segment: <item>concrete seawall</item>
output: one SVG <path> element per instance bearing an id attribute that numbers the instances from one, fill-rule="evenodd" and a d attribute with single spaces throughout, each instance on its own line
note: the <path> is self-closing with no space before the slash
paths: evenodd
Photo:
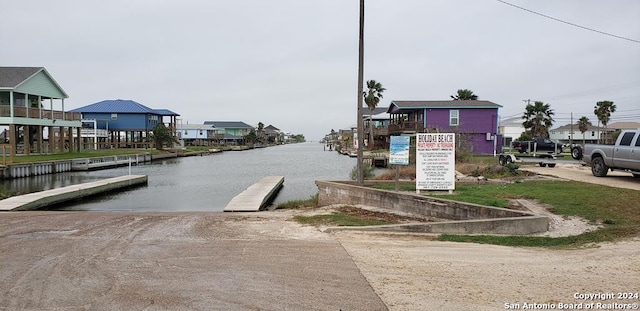
<path id="1" fill-rule="evenodd" d="M 315 181 L 318 188 L 318 205 L 323 206 L 334 204 L 343 204 L 371 206 L 415 215 L 453 220 L 446 222 L 440 222 L 385 226 L 378 226 L 351 228 L 343 227 L 328 229 L 330 230 L 365 230 L 444 233 L 457 233 L 474 234 L 478 233 L 493 234 L 528 234 L 539 233 L 548 231 L 549 225 L 549 218 L 522 211 L 480 205 L 424 196 L 405 192 L 397 192 L 358 186 L 343 182 L 327 181 Z"/>

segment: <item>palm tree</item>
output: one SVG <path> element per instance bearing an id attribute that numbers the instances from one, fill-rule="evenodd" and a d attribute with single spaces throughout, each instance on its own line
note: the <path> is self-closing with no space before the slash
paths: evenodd
<path id="1" fill-rule="evenodd" d="M 611 101 L 599 101 L 594 108 L 594 113 L 597 117 L 600 124 L 601 122 L 605 129 L 605 133 L 607 132 L 606 130 L 608 122 L 610 121 L 611 114 L 616 111 L 616 105 Z M 599 134 L 598 139 L 599 141 L 600 136 Z"/>
<path id="2" fill-rule="evenodd" d="M 386 90 L 381 83 L 374 80 L 369 80 L 366 82 L 367 86 L 367 91 L 363 94 L 364 100 L 370 111 L 369 118 L 369 140 L 370 144 L 369 145 L 371 149 L 374 145 L 373 142 L 372 117 L 373 111 L 377 106 L 383 97 L 382 93 Z"/>
<path id="3" fill-rule="evenodd" d="M 585 133 L 588 129 L 589 126 L 593 126 L 592 125 L 590 121 L 586 116 L 582 116 L 578 121 L 578 127 L 583 136 L 583 146 L 585 143 Z"/>
<path id="4" fill-rule="evenodd" d="M 468 89 L 459 89 L 456 95 L 451 95 L 451 98 L 454 100 L 477 100 L 478 98 L 478 96 L 473 93 L 474 92 Z"/>
<path id="5" fill-rule="evenodd" d="M 166 127 L 163 123 L 158 123 L 154 128 L 150 136 L 151 141 L 153 141 L 157 150 L 163 150 L 164 145 L 170 145 L 173 143 L 178 143 L 177 138 L 171 133 L 170 129 Z"/>
<path id="6" fill-rule="evenodd" d="M 528 103 L 525 108 L 525 112 L 522 118 L 526 120 L 522 123 L 525 129 L 530 129 L 532 137 L 548 137 L 548 130 L 552 125 L 554 121 L 552 117 L 554 113 L 552 109 L 550 109 L 550 105 L 539 101 L 537 101 L 533 104 Z"/>
<path id="7" fill-rule="evenodd" d="M 264 124 L 261 122 L 258 123 L 257 132 L 257 139 L 259 143 L 264 143 Z"/>

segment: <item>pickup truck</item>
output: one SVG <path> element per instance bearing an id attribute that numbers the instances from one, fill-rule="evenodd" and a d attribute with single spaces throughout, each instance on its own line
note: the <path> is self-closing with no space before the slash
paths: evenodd
<path id="1" fill-rule="evenodd" d="M 640 130 L 629 130 L 621 132 L 614 145 L 592 144 L 585 144 L 583 151 L 583 161 L 591 166 L 592 174 L 598 177 L 606 176 L 609 170 L 621 170 L 631 172 L 635 178 L 640 178 Z"/>
<path id="2" fill-rule="evenodd" d="M 550 140 L 551 139 L 541 137 L 537 137 L 530 141 L 512 141 L 512 148 L 520 153 L 531 152 L 537 152 L 558 153 L 562 152 L 562 146 L 559 144 Z"/>

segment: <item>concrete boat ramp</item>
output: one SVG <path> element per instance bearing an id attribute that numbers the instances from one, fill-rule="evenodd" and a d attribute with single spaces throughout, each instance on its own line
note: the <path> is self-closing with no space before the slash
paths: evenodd
<path id="1" fill-rule="evenodd" d="M 82 184 L 74 185 L 53 189 L 17 196 L 10 197 L 0 201 L 0 211 L 21 210 L 32 210 L 59 203 L 114 190 L 147 183 L 148 179 L 147 175 L 127 175 L 116 177 Z"/>
<path id="2" fill-rule="evenodd" d="M 276 195 L 283 185 L 284 181 L 284 176 L 266 176 L 233 198 L 224 209 L 225 212 L 247 212 L 258 211 L 267 205 Z"/>

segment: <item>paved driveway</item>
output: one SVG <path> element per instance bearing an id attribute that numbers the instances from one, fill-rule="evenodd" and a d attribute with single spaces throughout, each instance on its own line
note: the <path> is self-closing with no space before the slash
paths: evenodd
<path id="1" fill-rule="evenodd" d="M 300 226 L 291 222 L 246 219 L 242 214 L 200 213 L 158 213 L 40 212 L 0 212 L 0 310 L 279 310 L 383 310 L 387 309 L 339 242 L 315 230 L 306 234 Z"/>
<path id="2" fill-rule="evenodd" d="M 634 178 L 632 174 L 624 172 L 618 171 L 609 172 L 606 177 L 596 177 L 592 175 L 590 167 L 579 164 L 570 164 L 558 163 L 555 168 L 530 165 L 524 165 L 520 167 L 520 169 L 543 175 L 559 177 L 564 179 L 580 181 L 589 183 L 600 184 L 615 187 L 624 188 L 636 190 L 640 190 L 640 178 Z"/>

